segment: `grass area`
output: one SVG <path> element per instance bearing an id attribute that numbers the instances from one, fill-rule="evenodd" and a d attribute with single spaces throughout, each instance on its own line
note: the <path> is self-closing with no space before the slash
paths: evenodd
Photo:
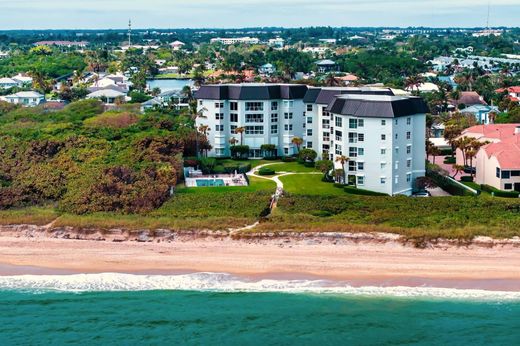
<path id="1" fill-rule="evenodd" d="M 323 176 L 322 174 L 295 174 L 280 177 L 280 179 L 284 185 L 284 190 L 291 194 L 306 195 L 343 196 L 346 194 L 342 188 L 337 188 L 331 183 L 322 182 L 321 180 Z"/>
<path id="2" fill-rule="evenodd" d="M 300 164 L 296 162 L 286 162 L 276 161 L 278 162 L 282 162 L 272 165 L 265 166 L 274 169 L 277 173 L 280 172 L 291 172 L 298 173 L 317 172 L 316 168 L 307 167 L 302 164 Z M 265 162 L 268 163 L 270 162 Z"/>
<path id="3" fill-rule="evenodd" d="M 0 225 L 21 224 L 44 225 L 48 224 L 54 220 L 59 216 L 59 213 L 55 211 L 52 207 L 28 207 L 30 208 L 16 209 L 4 210 L 0 210 Z"/>
<path id="4" fill-rule="evenodd" d="M 348 195 L 338 196 L 306 196 L 294 194 L 281 199 L 278 204 L 278 208 L 266 223 L 262 223 L 256 231 L 275 230 L 350 232 L 388 232 L 401 234 L 420 243 L 422 240 L 439 238 L 462 239 L 470 239 L 478 235 L 500 238 L 509 238 L 520 235 L 520 201 L 492 198 L 486 196 L 470 197 L 411 198 L 407 197 L 375 197 Z"/>

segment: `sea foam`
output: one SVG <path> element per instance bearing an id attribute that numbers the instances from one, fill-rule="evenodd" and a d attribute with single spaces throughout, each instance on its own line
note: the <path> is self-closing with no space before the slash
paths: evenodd
<path id="1" fill-rule="evenodd" d="M 19 290 L 33 292 L 60 291 L 69 292 L 126 291 L 173 290 L 225 292 L 267 292 L 317 294 L 329 294 L 363 296 L 415 297 L 451 299 L 505 301 L 520 301 L 520 292 L 513 292 L 467 289 L 457 289 L 426 287 L 379 287 L 375 286 L 359 287 L 353 287 L 348 284 L 322 280 L 250 280 L 223 273 L 198 273 L 178 275 L 142 275 L 115 273 L 103 273 L 99 274 L 49 275 L 36 275 L 4 276 L 0 277 L 0 290 Z"/>

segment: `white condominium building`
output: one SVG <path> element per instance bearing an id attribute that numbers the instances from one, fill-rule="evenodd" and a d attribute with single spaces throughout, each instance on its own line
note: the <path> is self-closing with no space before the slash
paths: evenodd
<path id="1" fill-rule="evenodd" d="M 260 42 L 258 38 L 244 37 L 226 38 L 222 38 L 218 37 L 220 38 L 213 38 L 209 41 L 212 43 L 221 43 L 225 45 L 242 44 L 257 44 Z"/>
<path id="2" fill-rule="evenodd" d="M 331 126 L 330 137 L 331 148 L 336 168 L 342 168 L 340 162 L 336 162 L 338 157 L 344 156 L 349 159 L 345 166 L 348 182 L 352 183 L 361 188 L 393 195 L 409 195 L 413 192 L 415 179 L 425 175 L 425 159 L 426 113 L 428 109 L 422 98 L 379 95 L 342 95 L 336 97 L 329 105 L 326 110 L 330 115 Z"/>
<path id="3" fill-rule="evenodd" d="M 408 195 L 412 193 L 416 178 L 425 175 L 425 146 L 427 106 L 421 98 L 394 96 L 390 89 L 363 88 L 310 88 L 304 85 L 286 84 L 231 84 L 227 85 L 205 85 L 194 95 L 198 102 L 198 110 L 201 115 L 196 119 L 197 126 L 206 125 L 208 129 L 207 135 L 212 148 L 208 155 L 216 157 L 230 157 L 230 139 L 234 138 L 250 148 L 250 157 L 262 157 L 262 144 L 274 144 L 280 157 L 298 153 L 292 141 L 295 136 L 304 139 L 303 146 L 315 150 L 319 158 L 334 160 L 344 155 L 349 160 L 345 165 L 346 177 L 350 183 L 355 183 L 358 187 L 391 195 L 403 194 Z M 242 135 L 236 133 L 237 128 L 245 129 Z M 337 161 L 336 168 L 344 168 Z"/>
<path id="4" fill-rule="evenodd" d="M 213 149 L 207 154 L 211 156 L 220 157 L 230 156 L 230 139 L 234 138 L 243 144 L 250 147 L 250 157 L 262 157 L 261 144 L 271 144 L 275 145 L 280 156 L 286 156 L 296 154 L 298 150 L 292 142 L 293 137 L 303 137 L 305 123 L 303 99 L 307 91 L 307 86 L 303 85 L 275 84 L 231 84 L 229 85 L 204 85 L 195 93 L 195 97 L 198 101 L 198 110 L 202 115 L 197 118 L 197 126 L 206 125 L 209 130 L 207 135 Z M 244 128 L 244 132 L 240 134 L 235 133 L 237 128 Z"/>

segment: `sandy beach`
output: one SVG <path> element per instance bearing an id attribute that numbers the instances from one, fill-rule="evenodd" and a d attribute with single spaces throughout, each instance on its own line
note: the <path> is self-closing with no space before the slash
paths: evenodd
<path id="1" fill-rule="evenodd" d="M 109 242 L 59 239 L 0 237 L 0 275 L 93 273 L 112 272 L 150 274 L 167 274 L 197 272 L 223 272 L 245 277 L 272 278 L 320 278 L 346 282 L 354 286 L 374 285 L 381 286 L 422 286 L 516 291 L 520 291 L 520 249 L 516 247 L 460 247 L 421 249 L 390 242 L 384 244 L 347 242 L 338 244 L 308 240 L 271 239 L 252 242 L 243 240 L 205 238 L 164 243 Z"/>

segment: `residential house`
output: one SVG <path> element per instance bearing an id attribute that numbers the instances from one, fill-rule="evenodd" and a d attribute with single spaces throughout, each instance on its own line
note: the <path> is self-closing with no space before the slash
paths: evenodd
<path id="1" fill-rule="evenodd" d="M 461 114 L 470 115 L 474 117 L 478 123 L 487 125 L 493 123 L 495 119 L 493 116 L 499 113 L 498 107 L 480 104 L 476 104 L 465 108 L 461 110 Z"/>
<path id="2" fill-rule="evenodd" d="M 244 37 L 238 37 L 236 38 L 213 38 L 209 41 L 212 43 L 220 43 L 225 45 L 244 44 L 257 44 L 260 42 L 258 38 Z"/>
<path id="3" fill-rule="evenodd" d="M 19 86 L 19 83 L 13 79 L 11 78 L 0 78 L 0 89 L 8 89 Z"/>
<path id="4" fill-rule="evenodd" d="M 96 91 L 92 92 L 85 97 L 88 99 L 98 99 L 107 105 L 111 105 L 116 104 L 118 100 L 125 101 L 129 101 L 130 99 L 125 92 L 123 92 L 106 88 L 108 89 L 100 89 Z"/>
<path id="5" fill-rule="evenodd" d="M 258 70 L 261 75 L 268 76 L 272 75 L 276 72 L 276 68 L 272 64 L 268 63 L 263 65 L 258 69 Z"/>
<path id="6" fill-rule="evenodd" d="M 424 82 L 417 85 L 410 86 L 405 89 L 406 91 L 411 92 L 415 91 L 424 92 L 434 92 L 439 91 L 439 87 L 435 84 L 430 82 Z"/>
<path id="7" fill-rule="evenodd" d="M 325 60 L 321 60 L 316 62 L 317 70 L 318 73 L 322 73 L 337 72 L 338 70 L 337 64 L 334 61 L 326 59 Z"/>
<path id="8" fill-rule="evenodd" d="M 490 143 L 481 147 L 472 163 L 476 169 L 475 183 L 484 184 L 492 186 L 500 190 L 510 191 L 514 190 L 520 192 L 520 124 L 496 124 L 494 125 L 480 125 L 469 128 L 463 132 L 461 137 L 468 137 L 473 138 L 481 142 L 488 142 Z M 457 149 L 457 163 L 462 165 L 464 162 L 461 151 Z"/>
<path id="9" fill-rule="evenodd" d="M 513 101 L 520 102 L 520 86 L 513 86 L 503 89 L 499 89 L 495 91 L 498 93 L 500 93 L 507 92 L 508 96 L 512 102 Z"/>
<path id="10" fill-rule="evenodd" d="M 460 92 L 460 95 L 457 100 L 451 99 L 449 102 L 452 106 L 459 109 L 463 109 L 470 106 L 477 105 L 487 105 L 487 103 L 477 92 L 473 91 L 464 91 Z"/>
<path id="11" fill-rule="evenodd" d="M 170 44 L 170 45 L 174 51 L 177 51 L 183 49 L 185 45 L 186 44 L 178 40 L 171 43 Z"/>
<path id="12" fill-rule="evenodd" d="M 18 104 L 27 107 L 34 107 L 39 105 L 45 102 L 45 96 L 35 91 L 24 91 L 2 97 L 5 101 L 14 104 Z"/>
<path id="13" fill-rule="evenodd" d="M 283 48 L 285 44 L 285 40 L 279 37 L 276 38 L 268 40 L 268 45 L 275 48 Z"/>

